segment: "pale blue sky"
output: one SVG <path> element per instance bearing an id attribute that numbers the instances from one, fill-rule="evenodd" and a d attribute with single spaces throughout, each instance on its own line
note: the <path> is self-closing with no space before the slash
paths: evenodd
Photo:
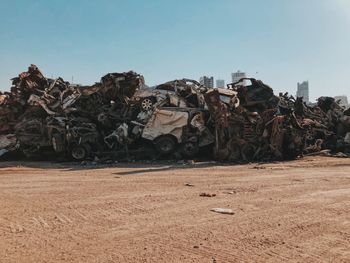
<path id="1" fill-rule="evenodd" d="M 348 79 L 350 68 L 350 0 L 130 0 L 126 1 L 40 0 L 0 0 L 0 89 L 4 90 L 10 87 L 10 79 L 26 69 L 29 64 L 34 63 L 49 77 L 61 76 L 70 81 L 74 75 L 74 81 L 84 84 L 92 84 L 106 73 L 134 70 L 145 76 L 147 84 L 152 85 L 183 77 L 198 79 L 202 75 L 211 75 L 229 80 L 231 72 L 239 69 L 270 84 L 276 91 L 287 91 L 295 94 L 297 81 L 310 80 L 311 99 L 322 95 L 350 95 L 350 83 Z"/>

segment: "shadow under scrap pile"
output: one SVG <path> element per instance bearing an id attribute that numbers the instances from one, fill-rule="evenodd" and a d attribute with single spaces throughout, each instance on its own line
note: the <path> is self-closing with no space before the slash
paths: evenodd
<path id="1" fill-rule="evenodd" d="M 12 79 L 11 92 L 0 92 L 0 156 L 11 156 L 11 158 L 23 158 L 44 157 L 53 160 L 73 159 L 78 161 L 95 159 L 115 161 L 137 159 L 199 159 L 242 162 L 282 160 L 291 159 L 319 152 L 350 154 L 350 111 L 343 108 L 331 97 L 320 97 L 316 106 L 306 105 L 301 98 L 295 98 L 286 94 L 274 95 L 273 90 L 261 81 L 249 78 L 228 85 L 226 89 L 210 89 L 193 80 L 185 79 L 170 81 L 154 87 L 146 87 L 143 76 L 132 71 L 123 73 L 110 73 L 102 77 L 100 81 L 91 86 L 73 85 L 61 78 L 53 79 L 45 78 L 37 66 L 31 65 L 27 71 Z M 251 85 L 241 85 L 249 81 Z"/>

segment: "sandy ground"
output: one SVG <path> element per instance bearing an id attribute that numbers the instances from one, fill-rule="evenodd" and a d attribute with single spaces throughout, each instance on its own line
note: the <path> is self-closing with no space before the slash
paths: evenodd
<path id="1" fill-rule="evenodd" d="M 233 166 L 210 163 L 201 163 L 190 165 L 164 163 L 160 165 L 142 164 L 118 164 L 113 167 L 94 167 L 89 169 L 77 165 L 42 163 L 30 163 L 6 162 L 0 163 L 0 262 L 211 262 L 350 262 L 350 159 L 311 157 L 301 160 L 281 163 Z M 227 215 L 210 212 L 211 208 L 231 208 L 236 214 Z M 200 197 L 201 193 L 216 194 L 216 197 Z"/>

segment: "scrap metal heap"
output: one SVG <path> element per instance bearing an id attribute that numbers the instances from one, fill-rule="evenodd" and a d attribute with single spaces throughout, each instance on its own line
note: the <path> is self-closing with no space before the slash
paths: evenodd
<path id="1" fill-rule="evenodd" d="M 56 159 L 64 159 L 84 160 L 89 159 L 114 160 L 173 158 L 200 158 L 237 162 L 265 161 L 291 159 L 327 150 L 333 153 L 341 152 L 350 155 L 350 111 L 342 108 L 332 97 L 319 97 L 317 106 L 311 107 L 302 102 L 302 98 L 294 98 L 285 93 L 275 96 L 271 88 L 258 79 L 246 78 L 228 85 L 227 89 L 210 89 L 191 79 L 174 80 L 149 89 L 145 84 L 143 76 L 131 71 L 124 73 L 110 73 L 102 77 L 100 81 L 91 86 L 72 85 L 61 78 L 47 79 L 34 64 L 27 71 L 12 79 L 11 92 L 0 93 L 0 156 L 6 153 L 23 153 L 26 157 L 41 156 Z M 242 86 L 243 80 L 252 84 Z"/>

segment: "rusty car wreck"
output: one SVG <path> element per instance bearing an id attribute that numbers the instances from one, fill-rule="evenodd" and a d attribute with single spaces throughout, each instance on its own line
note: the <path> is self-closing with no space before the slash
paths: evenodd
<path id="1" fill-rule="evenodd" d="M 265 161 L 291 159 L 310 154 L 321 152 L 350 154 L 350 112 L 341 107 L 332 97 L 320 97 L 316 106 L 308 106 L 301 99 L 285 94 L 275 95 L 272 89 L 261 81 L 251 78 L 243 80 L 251 84 L 242 86 L 241 81 L 227 85 L 227 89 L 210 89 L 193 80 L 185 79 L 170 81 L 152 88 L 146 87 L 143 76 L 132 71 L 123 73 L 110 73 L 102 77 L 100 81 L 90 86 L 73 85 L 61 78 L 53 79 L 45 78 L 37 66 L 31 65 L 27 71 L 12 79 L 12 86 L 10 92 L 0 92 L 0 156 L 12 153 L 29 157 L 46 155 L 54 159 L 71 159 L 79 161 L 90 159 L 111 160 L 150 159 L 164 158 L 177 159 L 183 158 L 212 159 L 224 161 L 239 162 Z"/>

